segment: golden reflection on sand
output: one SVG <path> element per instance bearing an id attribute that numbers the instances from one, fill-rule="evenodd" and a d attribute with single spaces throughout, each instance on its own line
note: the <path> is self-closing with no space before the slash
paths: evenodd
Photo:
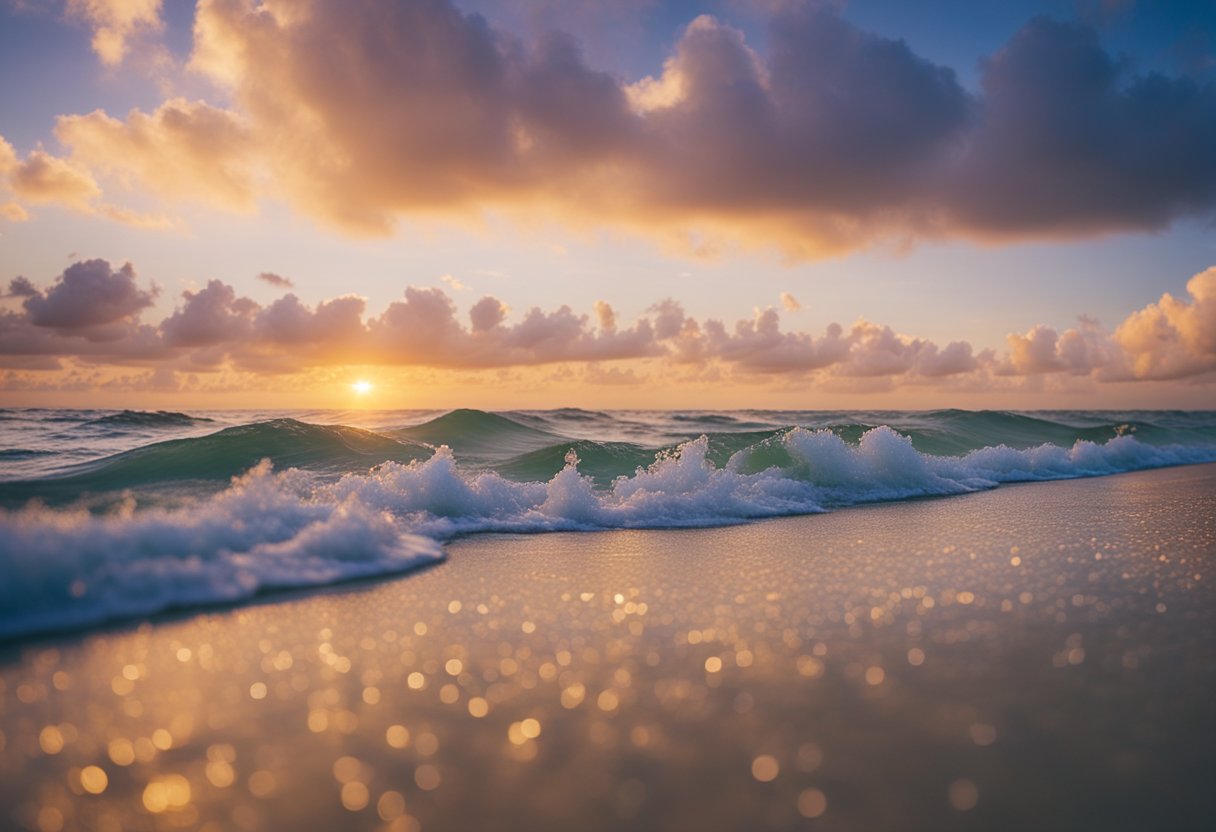
<path id="1" fill-rule="evenodd" d="M 0 669 L 0 807 L 5 825 L 20 829 L 466 829 L 525 822 L 530 828 L 780 829 L 876 827 L 897 819 L 903 828 L 984 828 L 1025 811 L 1028 792 L 1064 827 L 1132 790 L 1121 811 L 1130 825 L 1163 809 L 1187 820 L 1198 803 L 1160 804 L 1158 796 L 1183 787 L 1207 751 L 1200 732 L 1213 678 L 1211 559 L 1216 549 L 1211 472 L 1133 475 L 1171 479 L 1171 488 L 1136 492 L 1135 515 L 1117 503 L 1126 484 L 1064 483 L 705 531 L 478 538 L 454 546 L 449 563 L 412 577 L 11 649 Z M 1186 507 L 1172 496 L 1190 486 Z"/>

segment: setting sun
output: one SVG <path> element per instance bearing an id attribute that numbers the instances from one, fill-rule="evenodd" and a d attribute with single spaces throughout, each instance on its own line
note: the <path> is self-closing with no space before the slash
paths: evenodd
<path id="1" fill-rule="evenodd" d="M 365 380 L 357 380 L 351 386 L 355 393 L 359 395 L 363 395 L 369 393 L 373 388 L 373 384 Z"/>

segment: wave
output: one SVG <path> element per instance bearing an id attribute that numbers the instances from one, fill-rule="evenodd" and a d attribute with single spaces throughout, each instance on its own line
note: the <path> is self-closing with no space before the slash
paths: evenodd
<path id="1" fill-rule="evenodd" d="M 1034 447 L 1043 444 L 1069 446 L 1078 441 L 1101 442 L 1126 434 L 1136 434 L 1143 442 L 1166 441 L 1181 438 L 1147 421 L 1099 421 L 1088 424 L 1077 424 L 1049 418 L 1042 414 L 1034 415 L 1002 411 L 976 411 L 946 410 L 929 412 L 912 421 L 907 431 L 915 446 L 924 452 L 942 455 L 956 454 L 998 445 L 1020 448 Z"/>
<path id="2" fill-rule="evenodd" d="M 655 451 L 633 443 L 623 442 L 599 442 L 591 440 L 578 440 L 556 444 L 519 455 L 494 466 L 495 472 L 510 480 L 521 482 L 547 481 L 564 468 L 568 454 L 574 453 L 580 461 L 580 470 L 599 486 L 605 486 L 618 477 L 626 475 L 653 460 Z"/>
<path id="3" fill-rule="evenodd" d="M 78 423 L 82 422 L 81 413 L 89 413 L 97 411 L 84 411 L 42 408 L 0 408 L 0 422 L 11 421 L 47 423 Z"/>
<path id="4" fill-rule="evenodd" d="M 557 422 L 579 422 L 593 424 L 604 424 L 619 419 L 619 414 L 612 414 L 601 411 L 594 411 L 577 408 L 559 408 L 546 411 L 509 411 L 510 418 L 526 422 L 530 420 L 536 420 L 547 425 Z"/>
<path id="5" fill-rule="evenodd" d="M 775 422 L 764 419 L 746 418 L 747 414 L 739 413 L 692 412 L 671 414 L 670 419 L 677 428 L 690 428 L 701 431 L 729 430 L 736 431 L 753 431 L 792 426 L 789 422 L 781 420 Z"/>
<path id="6" fill-rule="evenodd" d="M 755 419 L 777 425 L 831 430 L 851 442 L 859 441 L 861 435 L 880 425 L 885 425 L 910 438 L 917 450 L 933 455 L 956 455 L 983 448 L 1004 445 L 1021 449 L 1050 444 L 1068 447 L 1078 441 L 1102 442 L 1129 433 L 1149 445 L 1216 443 L 1216 423 L 1211 412 L 1128 412 L 1060 411 L 1025 413 L 1005 411 L 969 411 L 948 409 L 918 412 L 877 411 L 873 413 L 757 411 L 741 412 Z"/>
<path id="7" fill-rule="evenodd" d="M 69 502 L 83 494 L 135 489 L 172 481 L 209 481 L 220 484 L 269 458 L 275 466 L 305 468 L 316 473 L 333 475 L 367 468 L 385 461 L 408 462 L 431 455 L 432 448 L 354 427 L 315 425 L 285 418 L 227 428 L 206 436 L 163 441 L 74 466 L 58 475 L 37 480 L 0 483 L 0 504 L 23 503 L 34 497 L 54 503 Z"/>
<path id="8" fill-rule="evenodd" d="M 565 438 L 559 434 L 522 424 L 503 415 L 468 409 L 458 409 L 419 425 L 401 428 L 387 432 L 393 436 L 434 446 L 446 445 L 460 457 L 468 457 L 474 460 L 495 460 L 543 448 Z"/>
<path id="9" fill-rule="evenodd" d="M 214 421 L 209 418 L 191 416 L 183 413 L 170 411 L 139 411 L 123 410 L 123 411 L 106 415 L 86 421 L 81 426 L 96 427 L 113 427 L 145 429 L 187 427 Z"/>
<path id="10" fill-rule="evenodd" d="M 18 460 L 57 455 L 56 451 L 41 449 L 13 448 L 4 448 L 0 450 L 0 460 Z"/>
<path id="11" fill-rule="evenodd" d="M 584 475 L 576 445 L 567 452 L 561 469 L 548 482 L 513 482 L 492 471 L 473 473 L 461 470 L 451 450 L 441 447 L 432 458 L 407 465 L 386 464 L 367 474 L 346 476 L 328 488 L 344 499 L 352 497 L 411 520 L 412 528 L 441 538 L 460 533 L 488 531 L 545 531 L 559 529 L 713 526 L 778 515 L 810 513 L 861 503 L 963 493 L 995 487 L 1001 483 L 1092 476 L 1179 464 L 1216 461 L 1216 448 L 1150 447 L 1127 435 L 1101 445 L 1082 441 L 1069 448 L 1046 445 L 1030 449 L 986 448 L 958 457 L 933 457 L 916 451 L 909 439 L 884 426 L 867 432 L 855 446 L 829 431 L 795 428 L 733 453 L 722 468 L 710 461 L 711 441 L 705 436 L 657 454 L 649 466 L 616 478 L 606 487 L 598 487 L 593 477 Z"/>
<path id="12" fill-rule="evenodd" d="M 883 424 L 910 438 L 917 450 L 933 455 L 956 455 L 1001 444 L 1017 448 L 1030 448 L 1046 443 L 1069 447 L 1077 441 L 1103 442 L 1127 433 L 1150 445 L 1216 443 L 1216 420 L 1212 412 L 1159 411 L 1106 412 L 1084 411 L 1014 412 L 1006 411 L 968 411 L 951 409 L 919 412 L 895 411 L 853 412 L 743 410 L 728 412 L 700 412 L 666 413 L 644 412 L 603 413 L 577 410 L 531 411 L 511 412 L 507 417 L 564 437 L 598 440 L 623 440 L 654 448 L 691 439 L 704 432 L 712 436 L 726 433 L 759 432 L 800 427 L 813 430 L 828 429 L 855 444 L 865 432 Z M 443 444 L 443 436 L 431 436 L 429 443 Z"/>
<path id="13" fill-rule="evenodd" d="M 265 461 L 218 493 L 180 509 L 138 509 L 130 499 L 109 514 L 52 510 L 38 505 L 0 514 L 0 636 L 18 636 L 50 629 L 69 628 L 176 607 L 241 599 L 271 588 L 309 586 L 412 568 L 442 558 L 440 542 L 467 533 L 720 526 L 766 517 L 814 513 L 862 503 L 968 493 L 1005 483 L 1093 476 L 1171 465 L 1216 461 L 1216 446 L 1152 446 L 1127 433 L 1100 444 L 1082 439 L 1067 447 L 1046 444 L 1020 449 L 999 444 L 950 457 L 918 452 L 911 439 L 884 425 L 868 431 L 853 445 L 832 431 L 797 428 L 766 434 L 733 452 L 707 435 L 650 455 L 649 464 L 605 481 L 585 473 L 584 465 L 624 465 L 641 451 L 604 443 L 573 443 L 564 450 L 560 468 L 547 480 L 515 481 L 496 471 L 464 469 L 448 445 L 415 459 L 382 462 L 373 469 L 328 480 L 295 468 L 276 474 Z M 549 466 L 554 445 L 532 462 Z M 349 428 L 331 430 L 349 438 Z"/>
<path id="14" fill-rule="evenodd" d="M 0 561 L 6 579 L 0 585 L 0 638 L 76 628 L 179 608 L 247 599 L 264 591 L 320 585 L 412 569 L 442 559 L 442 551 L 435 540 L 411 534 L 397 521 L 356 501 L 336 502 L 307 497 L 312 479 L 297 471 L 272 476 L 269 462 L 260 464 L 220 494 L 187 509 L 134 511 L 132 503 L 100 518 L 82 510 L 66 512 L 34 506 L 0 517 Z"/>
<path id="15" fill-rule="evenodd" d="M 493 470 L 511 480 L 527 482 L 549 480 L 566 466 L 568 456 L 572 451 L 578 459 L 580 473 L 590 477 L 597 486 L 606 486 L 619 477 L 628 475 L 653 463 L 657 455 L 669 455 L 677 450 L 678 444 L 659 448 L 628 442 L 605 442 L 590 440 L 573 440 L 558 443 L 507 459 L 492 466 Z M 735 453 L 771 439 L 785 431 L 770 430 L 705 435 L 707 445 L 706 461 L 714 467 L 722 468 Z"/>

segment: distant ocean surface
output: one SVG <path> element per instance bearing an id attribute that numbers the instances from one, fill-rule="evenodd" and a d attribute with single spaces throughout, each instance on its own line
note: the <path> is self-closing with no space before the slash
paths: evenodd
<path id="1" fill-rule="evenodd" d="M 1156 467 L 1216 461 L 1216 412 L 778 411 L 599 412 L 570 409 L 547 411 L 204 411 L 189 413 L 37 409 L 0 409 L 0 639 L 74 629 L 181 607 L 237 601 L 268 590 L 313 586 L 412 569 L 443 559 L 442 541 L 467 533 L 714 526 L 774 516 L 809 514 L 862 503 L 961 494 L 1006 483 L 1103 475 Z"/>

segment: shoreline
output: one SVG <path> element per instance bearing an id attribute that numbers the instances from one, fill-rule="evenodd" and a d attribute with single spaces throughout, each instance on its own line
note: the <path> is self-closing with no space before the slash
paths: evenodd
<path id="1" fill-rule="evenodd" d="M 39 812 L 69 828 L 538 828 L 880 828 L 939 829 L 1204 827 L 1216 814 L 1205 784 L 1216 758 L 1210 697 L 1216 675 L 1212 562 L 1216 554 L 1216 464 L 1000 487 L 944 500 L 899 501 L 708 529 L 474 535 L 450 541 L 445 561 L 410 574 L 259 597 L 238 607 L 170 612 L 146 622 L 0 645 L 0 817 L 17 828 L 39 828 Z M 101 793 L 81 774 L 91 765 L 107 776 Z M 149 802 L 149 791 L 186 797 L 180 804 Z"/>
<path id="2" fill-rule="evenodd" d="M 711 531 L 891 505 L 962 498 L 1000 489 L 1115 477 L 1173 469 L 1209 466 L 1216 472 L 1216 462 L 1194 462 L 1160 466 L 1112 474 L 1095 474 L 1049 479 L 1003 482 L 986 489 L 958 494 L 926 494 L 887 500 L 883 499 L 827 508 L 822 510 L 727 521 L 719 525 L 683 525 L 624 528 L 607 527 L 557 531 L 542 529 L 518 531 L 479 531 L 459 532 L 439 542 L 444 556 L 437 561 L 420 563 L 398 571 L 369 575 L 358 575 L 312 586 L 261 589 L 251 596 L 237 601 L 222 600 L 171 606 L 150 614 L 115 617 L 92 625 L 55 627 L 15 636 L 0 636 L 0 666 L 8 660 L 14 651 L 71 640 L 94 634 L 128 632 L 145 626 L 183 620 L 198 615 L 289 601 L 332 592 L 357 591 L 383 582 L 400 580 L 446 564 L 451 547 L 482 540 L 522 538 L 555 534 L 608 534 L 623 532 Z"/>

